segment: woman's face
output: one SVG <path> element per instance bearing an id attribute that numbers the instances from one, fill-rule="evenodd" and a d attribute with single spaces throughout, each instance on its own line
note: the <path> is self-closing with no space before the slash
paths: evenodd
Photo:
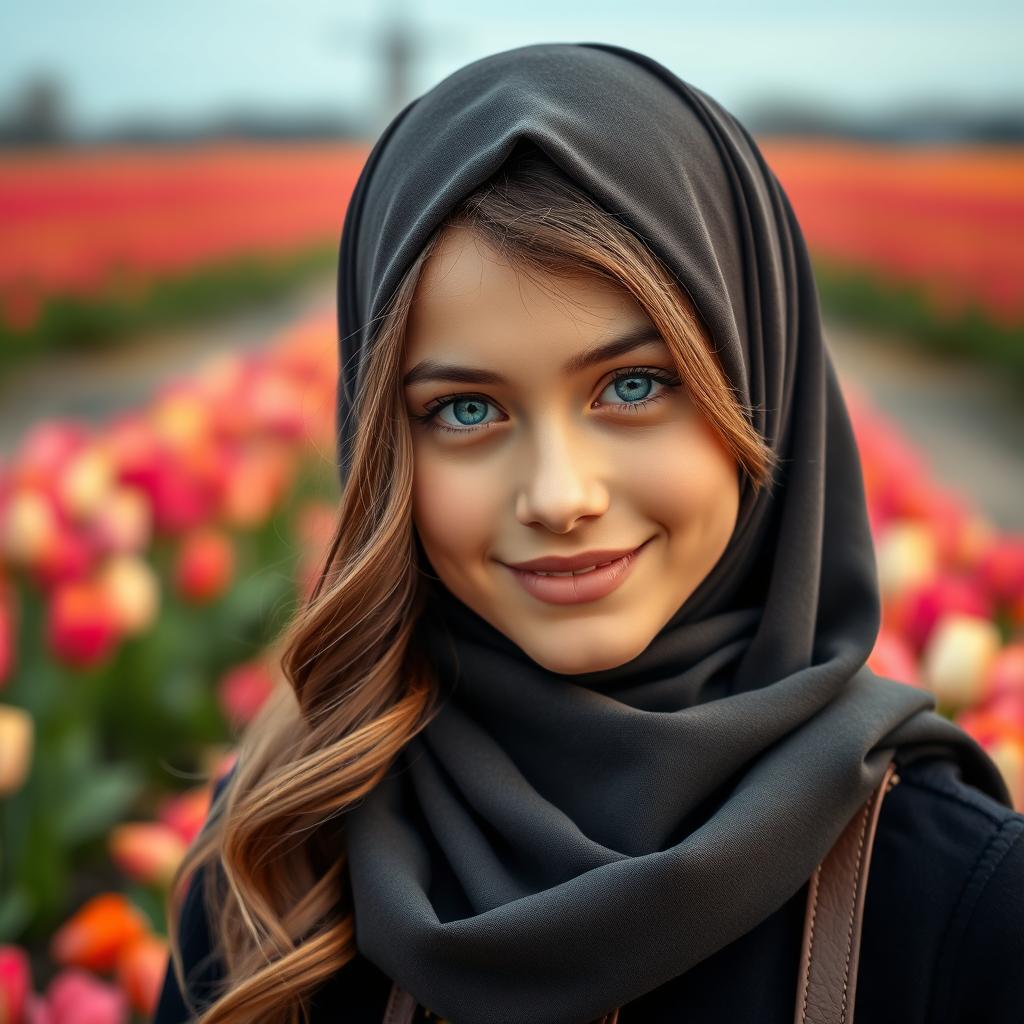
<path id="1" fill-rule="evenodd" d="M 588 276 L 535 284 L 465 228 L 451 230 L 424 270 L 415 296 L 402 369 L 414 448 L 414 521 L 429 561 L 451 592 L 543 666 L 558 673 L 577 674 L 616 667 L 639 655 L 713 567 L 728 544 L 739 511 L 738 465 L 691 403 L 669 351 L 640 305 L 624 289 Z M 591 573 L 551 578 L 511 568 L 510 563 L 582 555 L 587 564 L 613 559 L 620 552 L 627 556 Z M 602 353 L 600 349 L 628 336 L 635 340 Z"/>

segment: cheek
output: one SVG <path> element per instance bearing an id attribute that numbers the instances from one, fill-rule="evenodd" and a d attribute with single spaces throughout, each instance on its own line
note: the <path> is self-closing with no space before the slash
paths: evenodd
<path id="1" fill-rule="evenodd" d="M 473 553 L 489 547 L 498 518 L 496 487 L 487 486 L 486 474 L 443 458 L 432 452 L 417 452 L 413 486 L 413 518 L 423 543 L 434 565 L 439 568 L 439 561 L 457 563 L 468 553 Z"/>
<path id="2" fill-rule="evenodd" d="M 709 427 L 701 423 L 689 425 L 678 433 L 671 432 L 659 437 L 657 443 L 639 448 L 632 469 L 636 493 L 645 495 L 645 513 L 671 528 L 730 534 L 738 511 L 739 486 L 737 466 L 734 459 L 727 453 Z"/>

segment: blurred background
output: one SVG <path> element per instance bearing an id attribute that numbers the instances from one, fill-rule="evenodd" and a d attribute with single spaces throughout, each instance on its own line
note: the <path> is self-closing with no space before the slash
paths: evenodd
<path id="1" fill-rule="evenodd" d="M 764 4 L 726 0 L 710 9 L 687 2 L 527 1 L 489 11 L 450 2 L 142 4 L 39 1 L 0 9 L 0 1024 L 79 1022 L 147 1020 L 166 967 L 165 903 L 170 875 L 205 818 L 213 782 L 231 766 L 238 734 L 280 680 L 274 640 L 311 585 L 338 502 L 334 454 L 334 292 L 338 238 L 348 198 L 373 140 L 398 109 L 461 65 L 495 51 L 536 42 L 612 42 L 645 52 L 723 103 L 752 131 L 793 203 L 813 256 L 830 345 L 852 410 L 865 472 L 883 599 L 883 626 L 869 664 L 883 675 L 935 692 L 938 708 L 988 748 L 1024 811 L 1024 299 L 1024 12 L 1007 2 L 866 1 L 834 11 L 804 0 Z"/>

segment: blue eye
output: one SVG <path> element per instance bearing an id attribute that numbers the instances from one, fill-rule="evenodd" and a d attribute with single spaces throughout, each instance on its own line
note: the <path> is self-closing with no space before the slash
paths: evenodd
<path id="1" fill-rule="evenodd" d="M 681 382 L 677 376 L 662 369 L 635 367 L 619 371 L 602 391 L 602 395 L 611 390 L 622 402 L 611 401 L 605 404 L 610 408 L 633 414 L 667 397 L 672 389 L 679 387 Z M 438 400 L 430 406 L 425 414 L 412 417 L 428 428 L 463 434 L 486 428 L 501 420 L 485 420 L 487 407 L 496 405 L 482 395 L 453 395 Z M 441 421 L 440 414 L 450 408 L 458 426 Z M 654 381 L 664 386 L 651 396 Z"/>

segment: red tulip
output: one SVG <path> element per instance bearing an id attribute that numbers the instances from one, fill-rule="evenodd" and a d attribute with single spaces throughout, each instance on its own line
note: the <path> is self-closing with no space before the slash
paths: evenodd
<path id="1" fill-rule="evenodd" d="M 22 1021 L 28 995 L 32 990 L 31 967 L 27 954 L 20 947 L 12 945 L 0 945 L 0 1024 L 18 1024 Z"/>
<path id="2" fill-rule="evenodd" d="M 190 844 L 200 832 L 208 814 L 212 795 L 212 786 L 206 785 L 196 787 L 177 795 L 164 798 L 157 812 L 159 820 L 178 834 L 186 845 Z"/>
<path id="3" fill-rule="evenodd" d="M 225 717 L 236 727 L 249 722 L 256 714 L 269 696 L 274 686 L 274 678 L 261 661 L 253 661 L 234 667 L 223 676 L 218 685 L 218 698 Z"/>
<path id="4" fill-rule="evenodd" d="M 1000 537 L 991 544 L 979 562 L 978 571 L 990 593 L 1000 602 L 1010 603 L 1017 599 L 1024 598 L 1024 536 Z"/>
<path id="5" fill-rule="evenodd" d="M 993 609 L 991 602 L 976 581 L 961 574 L 945 573 L 936 578 L 909 589 L 900 603 L 903 618 L 901 632 L 917 654 L 922 652 L 936 624 L 943 615 L 957 612 L 983 618 L 991 618 Z"/>
<path id="6" fill-rule="evenodd" d="M 61 528 L 56 533 L 51 544 L 44 550 L 31 567 L 31 574 L 42 589 L 50 590 L 59 584 L 83 579 L 88 576 L 96 564 L 98 553 L 94 542 L 87 534 L 72 528 Z"/>
<path id="7" fill-rule="evenodd" d="M 14 672 L 16 649 L 17 617 L 16 595 L 13 587 L 0 579 L 0 690 L 11 678 Z"/>
<path id="8" fill-rule="evenodd" d="M 882 628 L 877 636 L 875 645 L 871 654 L 867 660 L 868 667 L 878 675 L 914 686 L 922 687 L 913 653 L 908 644 L 898 635 Z"/>
<path id="9" fill-rule="evenodd" d="M 1024 640 L 1005 646 L 999 651 L 990 667 L 987 683 L 987 691 L 989 699 L 1009 694 L 1024 698 Z"/>
<path id="10" fill-rule="evenodd" d="M 109 846 L 112 860 L 122 872 L 132 879 L 145 883 L 166 886 L 185 853 L 186 844 L 177 832 L 161 822 L 142 822 L 138 823 L 125 823 L 115 826 L 110 833 Z"/>
<path id="11" fill-rule="evenodd" d="M 122 950 L 150 930 L 149 922 L 123 894 L 110 892 L 95 896 L 83 905 L 53 936 L 50 943 L 50 953 L 53 960 L 62 965 L 81 967 L 100 972 L 112 971 Z"/>
<path id="12" fill-rule="evenodd" d="M 65 664 L 79 668 L 92 666 L 101 663 L 110 655 L 118 639 L 118 614 L 106 590 L 98 581 L 86 580 L 62 584 L 54 592 L 48 610 L 48 643 L 55 657 Z"/>
<path id="13" fill-rule="evenodd" d="M 179 551 L 174 571 L 174 580 L 177 591 L 185 600 L 195 603 L 206 603 L 216 599 L 226 590 L 231 581 L 234 569 L 234 549 L 230 538 L 222 531 L 213 527 L 198 528 L 186 535 Z"/>

